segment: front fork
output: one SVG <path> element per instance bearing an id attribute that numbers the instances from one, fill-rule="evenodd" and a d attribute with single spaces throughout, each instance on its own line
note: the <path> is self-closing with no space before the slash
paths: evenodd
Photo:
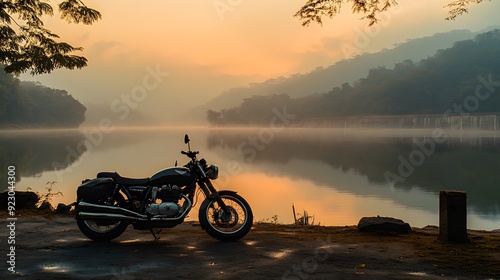
<path id="1" fill-rule="evenodd" d="M 220 196 L 218 192 L 208 178 L 203 179 L 197 182 L 204 193 L 206 197 L 211 199 L 215 198 L 218 204 L 226 214 L 229 210 L 227 206 L 223 201 Z"/>

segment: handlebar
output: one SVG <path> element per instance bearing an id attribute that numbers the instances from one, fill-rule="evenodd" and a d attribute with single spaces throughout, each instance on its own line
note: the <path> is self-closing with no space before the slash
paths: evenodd
<path id="1" fill-rule="evenodd" d="M 187 155 L 188 157 L 193 158 L 198 154 L 199 154 L 199 151 L 181 151 L 181 154 Z"/>

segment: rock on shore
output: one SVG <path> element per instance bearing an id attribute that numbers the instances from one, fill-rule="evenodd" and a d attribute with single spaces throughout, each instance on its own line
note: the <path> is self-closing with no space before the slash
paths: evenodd
<path id="1" fill-rule="evenodd" d="M 393 232 L 402 234 L 406 234 L 411 232 L 411 228 L 409 224 L 399 219 L 388 217 L 382 217 L 376 216 L 378 217 L 364 217 L 359 221 L 358 226 L 359 231 L 364 232 Z"/>

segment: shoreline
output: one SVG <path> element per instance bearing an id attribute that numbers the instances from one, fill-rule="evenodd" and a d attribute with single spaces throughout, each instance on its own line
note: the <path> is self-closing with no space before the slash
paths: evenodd
<path id="1" fill-rule="evenodd" d="M 94 242 L 87 239 L 78 231 L 73 215 L 19 216 L 16 225 L 17 269 L 18 275 L 33 278 L 70 279 L 108 279 L 116 274 L 142 279 L 156 279 L 164 274 L 165 266 L 169 268 L 169 276 L 210 279 L 296 279 L 302 273 L 310 279 L 330 279 L 334 277 L 345 279 L 360 277 L 392 279 L 435 279 L 500 279 L 500 231 L 488 231 L 468 230 L 470 243 L 458 244 L 442 243 L 437 238 L 438 232 L 437 227 L 413 228 L 411 233 L 403 235 L 359 232 L 355 226 L 301 226 L 264 223 L 255 223 L 249 234 L 238 242 L 222 243 L 210 237 L 194 222 L 187 222 L 171 229 L 163 229 L 160 240 L 154 241 L 149 231 L 133 230 L 131 226 L 119 237 L 111 242 Z M 0 230 L 0 239 L 5 241 L 6 231 Z M 0 218 L 0 224 L 6 224 L 6 218 Z M 5 243 L 1 248 L 2 254 L 6 247 Z"/>

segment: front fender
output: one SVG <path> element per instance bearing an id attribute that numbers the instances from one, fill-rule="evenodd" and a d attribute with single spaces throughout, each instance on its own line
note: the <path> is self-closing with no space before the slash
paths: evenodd
<path id="1" fill-rule="evenodd" d="M 221 190 L 223 191 L 218 191 L 215 193 L 213 193 L 206 198 L 207 199 L 211 200 L 218 197 L 222 194 L 234 194 L 238 193 L 236 191 L 226 190 Z"/>

